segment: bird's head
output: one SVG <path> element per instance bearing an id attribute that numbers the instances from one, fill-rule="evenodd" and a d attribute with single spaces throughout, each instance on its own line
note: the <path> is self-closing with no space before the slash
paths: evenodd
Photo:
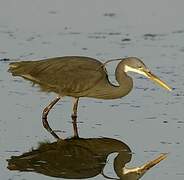
<path id="1" fill-rule="evenodd" d="M 170 87 L 163 81 L 151 72 L 141 60 L 135 57 L 129 57 L 125 59 L 124 64 L 124 70 L 125 72 L 129 72 L 129 71 L 137 73 L 142 75 L 152 80 L 167 90 L 171 91 L 173 89 Z"/>

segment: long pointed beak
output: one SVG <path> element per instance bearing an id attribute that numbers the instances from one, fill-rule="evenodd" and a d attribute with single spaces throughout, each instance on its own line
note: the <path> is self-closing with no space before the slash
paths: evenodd
<path id="1" fill-rule="evenodd" d="M 146 74 L 148 78 L 149 78 L 156 83 L 165 89 L 169 91 L 170 91 L 173 89 L 169 86 L 163 81 L 158 77 L 149 71 L 144 71 Z"/>

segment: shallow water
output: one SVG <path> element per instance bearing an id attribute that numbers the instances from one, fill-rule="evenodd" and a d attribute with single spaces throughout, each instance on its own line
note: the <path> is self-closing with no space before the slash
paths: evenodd
<path id="1" fill-rule="evenodd" d="M 12 61 L 26 60 L 68 55 L 82 55 L 97 58 L 103 61 L 108 59 L 129 56 L 136 56 L 142 58 L 148 67 L 175 89 L 171 92 L 167 92 L 146 79 L 132 73 L 134 80 L 134 90 L 127 96 L 121 99 L 105 101 L 85 98 L 80 101 L 78 124 L 80 137 L 86 138 L 105 137 L 116 139 L 126 143 L 134 154 L 128 166 L 138 166 L 151 159 L 161 153 L 169 153 L 168 158 L 149 171 L 142 179 L 157 179 L 178 180 L 184 177 L 184 158 L 183 154 L 184 144 L 184 118 L 183 111 L 184 103 L 183 99 L 184 95 L 184 77 L 183 73 L 184 65 L 184 37 L 183 8 L 184 2 L 179 0 L 173 1 L 169 0 L 153 1 L 142 0 L 138 2 L 125 0 L 121 1 L 105 0 L 81 1 L 65 1 L 59 0 L 51 1 L 47 0 L 43 1 L 8 0 L 6 1 L 0 0 L 0 59 L 8 58 Z M 0 115 L 0 179 L 6 180 L 11 179 L 15 180 L 24 179 L 28 180 L 35 179 L 57 179 L 31 172 L 8 171 L 7 166 L 7 161 L 10 157 L 20 155 L 32 148 L 37 148 L 39 142 L 55 140 L 43 128 L 41 122 L 41 111 L 56 95 L 40 92 L 38 88 L 32 87 L 30 83 L 20 78 L 14 78 L 7 71 L 9 61 L 0 60 L 0 66 Z M 65 98 L 63 102 L 59 102 L 49 116 L 50 126 L 62 131 L 57 134 L 64 138 L 72 136 L 72 126 L 70 117 L 71 109 L 71 98 Z M 109 162 L 105 170 L 109 176 L 116 177 L 111 164 L 116 154 L 108 156 Z M 112 63 L 108 68 L 111 80 L 115 80 L 113 74 L 116 63 Z M 105 179 L 101 174 L 91 179 Z"/>

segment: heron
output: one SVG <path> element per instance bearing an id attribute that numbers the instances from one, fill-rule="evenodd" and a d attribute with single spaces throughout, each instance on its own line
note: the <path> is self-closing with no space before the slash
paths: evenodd
<path id="1" fill-rule="evenodd" d="M 65 56 L 61 57 L 50 58 L 39 60 L 30 61 L 12 62 L 10 63 L 9 72 L 11 72 L 13 76 L 19 76 L 36 84 L 41 88 L 41 91 L 48 92 L 55 92 L 57 96 L 49 105 L 45 107 L 42 113 L 42 121 L 44 128 L 54 136 L 54 138 L 59 139 L 59 136 L 55 132 L 49 125 L 47 117 L 50 111 L 56 103 L 64 97 L 68 96 L 73 98 L 73 110 L 71 116 L 73 121 L 74 129 L 74 136 L 78 138 L 78 134 L 76 124 L 78 106 L 79 98 L 85 97 L 101 99 L 117 99 L 125 96 L 132 90 L 133 86 L 133 82 L 132 78 L 128 74 L 128 72 L 134 72 L 142 75 L 148 78 L 161 86 L 167 90 L 171 91 L 173 89 L 150 71 L 148 67 L 144 64 L 142 60 L 136 57 L 132 57 L 120 58 L 117 66 L 115 72 L 115 77 L 118 83 L 118 85 L 111 83 L 108 77 L 108 74 L 106 70 L 106 64 L 114 60 L 107 61 L 103 63 L 96 59 L 88 57 L 80 56 Z"/>

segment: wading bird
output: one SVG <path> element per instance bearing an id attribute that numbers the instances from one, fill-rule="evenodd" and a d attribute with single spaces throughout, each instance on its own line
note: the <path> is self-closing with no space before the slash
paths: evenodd
<path id="1" fill-rule="evenodd" d="M 49 112 L 56 103 L 65 96 L 73 97 L 73 112 L 72 114 L 73 124 L 76 124 L 78 102 L 80 97 L 88 97 L 102 99 L 115 99 L 120 98 L 127 95 L 131 91 L 133 86 L 133 82 L 132 78 L 126 73 L 130 71 L 141 74 L 154 81 L 161 86 L 166 89 L 170 91 L 171 89 L 170 87 L 151 72 L 141 60 L 135 57 L 130 57 L 122 59 L 118 59 L 120 60 L 115 72 L 116 79 L 119 85 L 114 85 L 109 81 L 107 71 L 106 73 L 105 64 L 111 61 L 111 60 L 104 63 L 92 58 L 87 57 L 73 56 L 67 56 L 65 57 L 58 57 L 35 61 L 11 62 L 9 70 L 13 76 L 20 76 L 26 79 L 31 81 L 35 84 L 39 85 L 42 91 L 49 92 L 54 92 L 59 95 L 43 110 L 42 117 L 43 126 L 57 139 L 59 139 L 58 135 L 51 129 L 47 120 L 47 116 Z M 74 136 L 78 136 L 77 128 L 74 125 Z"/>

